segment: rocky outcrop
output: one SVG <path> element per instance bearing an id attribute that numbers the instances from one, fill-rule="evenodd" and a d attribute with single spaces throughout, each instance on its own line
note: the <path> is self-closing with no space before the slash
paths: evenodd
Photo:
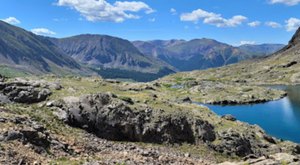
<path id="1" fill-rule="evenodd" d="M 184 114 L 168 113 L 162 110 L 154 110 L 150 108 L 140 109 L 133 109 L 126 105 L 125 102 L 110 94 L 98 94 L 94 95 L 83 96 L 78 100 L 74 102 L 66 102 L 64 106 L 68 117 L 67 121 L 70 125 L 82 128 L 97 135 L 99 137 L 111 140 L 144 142 L 159 143 L 196 143 L 199 141 L 210 142 L 216 139 L 215 138 L 214 127 L 206 121 Z"/>
<path id="2" fill-rule="evenodd" d="M 267 155 L 269 156 L 264 156 L 256 158 L 252 158 L 242 162 L 224 162 L 217 165 L 243 165 L 247 164 L 252 165 L 281 165 L 285 164 L 292 165 L 299 165 L 300 162 L 299 157 L 299 156 L 292 155 L 287 153 L 276 153 L 278 154 Z"/>
<path id="3" fill-rule="evenodd" d="M 287 48 L 289 48 L 298 44 L 299 44 L 300 40 L 300 28 L 298 28 L 298 29 L 294 35 L 293 36 L 291 40 L 290 40 L 288 45 Z"/>
<path id="4" fill-rule="evenodd" d="M 15 80 L 17 81 L 7 82 L 0 82 L 0 103 L 7 103 L 11 102 L 22 103 L 26 103 L 28 104 L 40 102 L 46 100 L 49 95 L 50 97 L 51 93 L 49 87 L 41 86 L 42 85 L 36 82 L 31 82 L 23 80 Z M 58 89 L 57 85 L 55 88 Z"/>
<path id="5" fill-rule="evenodd" d="M 242 156 L 246 156 L 253 153 L 252 147 L 250 141 L 247 137 L 242 136 L 240 133 L 230 130 L 228 131 L 226 131 L 219 133 L 219 138 L 220 140 L 219 144 L 214 145 L 213 148 L 217 151 L 225 154 L 235 156 L 233 155 Z"/>
<path id="6" fill-rule="evenodd" d="M 0 74 L 0 82 L 4 82 L 5 78 L 5 77 Z"/>
<path id="7" fill-rule="evenodd" d="M 237 120 L 233 115 L 227 114 L 228 115 L 223 115 L 222 118 L 230 121 L 236 121 Z"/>
<path id="8" fill-rule="evenodd" d="M 176 110 L 169 111 L 153 109 L 147 106 L 140 106 L 138 103 L 130 104 L 113 94 L 107 93 L 102 93 L 93 95 L 87 95 L 80 97 L 70 97 L 66 98 L 61 102 L 49 102 L 49 106 L 55 110 L 54 113 L 62 120 L 72 126 L 81 128 L 102 138 L 109 140 L 154 143 L 166 143 L 175 144 L 188 143 L 196 145 L 203 144 L 216 151 L 225 155 L 244 157 L 250 155 L 254 155 L 258 157 L 267 154 L 277 153 L 281 151 L 286 151 L 292 153 L 290 149 L 284 149 L 283 144 L 279 145 L 280 141 L 265 134 L 259 127 L 247 125 L 238 121 L 232 116 L 227 115 L 219 119 L 221 123 L 231 122 L 231 124 L 238 125 L 246 130 L 239 130 L 239 128 L 219 129 L 215 129 L 212 121 L 208 122 L 201 117 L 192 112 Z"/>
<path id="9" fill-rule="evenodd" d="M 49 131 L 43 126 L 39 124 L 31 119 L 24 117 L 17 117 L 13 118 L 2 118 L 5 119 L 2 123 L 6 123 L 15 124 L 22 127 L 15 127 L 3 132 L 1 130 L 0 133 L 0 142 L 5 143 L 7 143 L 11 141 L 18 141 L 32 149 L 37 153 L 40 154 L 46 154 L 50 148 L 54 148 L 61 151 L 65 152 L 68 150 L 66 145 L 57 141 L 58 140 L 51 136 Z"/>

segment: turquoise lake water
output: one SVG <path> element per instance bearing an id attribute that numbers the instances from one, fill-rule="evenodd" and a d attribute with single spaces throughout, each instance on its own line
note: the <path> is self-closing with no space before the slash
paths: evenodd
<path id="1" fill-rule="evenodd" d="M 234 116 L 239 120 L 252 124 L 256 124 L 263 128 L 267 133 L 271 135 L 280 139 L 289 140 L 295 142 L 300 143 L 300 86 L 275 86 L 272 88 L 278 88 L 286 90 L 288 92 L 288 96 L 280 100 L 259 104 L 247 105 L 227 106 L 209 105 L 205 105 L 219 115 L 230 114 Z"/>

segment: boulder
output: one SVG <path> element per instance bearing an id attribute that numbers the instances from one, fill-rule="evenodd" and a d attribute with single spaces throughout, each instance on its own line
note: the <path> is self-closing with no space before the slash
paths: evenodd
<path id="1" fill-rule="evenodd" d="M 10 103 L 11 102 L 8 97 L 0 93 L 0 104 Z"/>
<path id="2" fill-rule="evenodd" d="M 263 137 L 265 140 L 269 142 L 269 143 L 276 144 L 276 143 L 275 139 L 271 136 L 264 134 Z"/>
<path id="3" fill-rule="evenodd" d="M 193 87 L 198 85 L 198 82 L 194 80 L 190 80 L 192 81 L 188 81 L 183 84 L 184 86 L 189 87 L 187 88 Z"/>
<path id="4" fill-rule="evenodd" d="M 5 81 L 5 77 L 0 74 L 0 82 L 4 82 Z"/>
<path id="5" fill-rule="evenodd" d="M 186 97 L 181 100 L 183 103 L 192 103 L 192 101 L 190 97 Z"/>
<path id="6" fill-rule="evenodd" d="M 160 143 L 196 143 L 199 141 L 211 141 L 215 140 L 215 136 L 214 127 L 206 121 L 185 114 L 167 113 L 162 110 L 154 110 L 147 108 L 146 109 L 134 110 L 127 106 L 125 102 L 108 94 L 103 93 L 101 94 L 81 96 L 78 102 L 73 102 L 70 104 L 66 103 L 65 108 L 68 116 L 67 123 L 73 126 L 79 127 L 95 134 L 99 137 L 110 140 L 127 141 L 143 142 Z"/>
<path id="7" fill-rule="evenodd" d="M 293 152 L 294 154 L 298 154 L 299 156 L 300 152 L 300 145 L 299 144 L 295 146 Z"/>
<path id="8" fill-rule="evenodd" d="M 228 115 L 223 115 L 222 118 L 230 121 L 236 121 L 237 119 L 232 115 L 226 114 Z"/>
<path id="9" fill-rule="evenodd" d="M 58 82 L 54 82 L 56 83 L 49 83 L 48 85 L 50 89 L 59 90 L 63 89 L 63 86 Z"/>
<path id="10" fill-rule="evenodd" d="M 24 80 L 20 81 L 9 82 L 5 83 L 0 83 L 0 103 L 7 103 L 12 102 L 23 103 L 32 104 L 30 103 L 35 103 L 43 101 L 47 99 L 47 97 L 51 95 L 51 91 L 49 89 L 45 88 L 41 88 L 40 85 L 35 84 Z"/>
<path id="11" fill-rule="evenodd" d="M 239 133 L 230 129 L 229 130 L 221 132 L 219 134 L 220 143 L 214 145 L 213 148 L 217 151 L 228 155 L 235 156 L 233 155 L 241 156 L 245 156 L 249 155 L 253 153 L 251 144 L 249 140 L 245 137 Z"/>

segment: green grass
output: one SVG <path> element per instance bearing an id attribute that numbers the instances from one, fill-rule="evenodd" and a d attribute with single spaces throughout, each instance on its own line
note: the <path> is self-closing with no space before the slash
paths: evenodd
<path id="1" fill-rule="evenodd" d="M 81 165 L 86 161 L 82 160 L 69 160 L 71 159 L 66 157 L 63 157 L 59 158 L 50 162 L 50 165 Z"/>
<path id="2" fill-rule="evenodd" d="M 6 77 L 12 78 L 17 77 L 24 77 L 30 75 L 30 74 L 20 71 L 19 71 L 16 69 L 15 69 L 5 66 L 1 65 L 3 66 L 0 66 L 0 74 Z"/>

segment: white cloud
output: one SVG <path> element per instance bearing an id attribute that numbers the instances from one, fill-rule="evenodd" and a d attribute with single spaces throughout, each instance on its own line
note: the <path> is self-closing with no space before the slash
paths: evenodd
<path id="1" fill-rule="evenodd" d="M 251 27 L 256 27 L 260 25 L 262 23 L 259 21 L 254 21 L 247 24 Z"/>
<path id="2" fill-rule="evenodd" d="M 172 8 L 171 7 L 170 12 L 172 15 L 176 15 L 177 13 L 176 9 Z"/>
<path id="3" fill-rule="evenodd" d="M 300 19 L 295 18 L 291 18 L 285 21 L 286 23 L 286 30 L 289 31 L 293 31 L 297 30 L 300 26 Z"/>
<path id="4" fill-rule="evenodd" d="M 200 9 L 196 10 L 195 10 L 190 13 L 183 13 L 180 18 L 182 22 L 183 21 L 190 21 L 196 23 L 200 20 L 204 19 L 203 20 L 203 23 L 217 26 L 218 27 L 233 27 L 237 26 L 241 24 L 247 20 L 247 17 L 240 15 L 233 16 L 232 18 L 227 19 L 223 18 L 220 14 L 217 14 Z"/>
<path id="5" fill-rule="evenodd" d="M 56 33 L 48 29 L 44 28 L 34 28 L 36 29 L 31 29 L 31 32 L 38 35 L 45 35 L 43 36 L 55 35 Z"/>
<path id="6" fill-rule="evenodd" d="M 282 26 L 282 25 L 276 22 L 270 21 L 268 22 L 266 22 L 265 25 L 273 28 L 281 28 Z"/>
<path id="7" fill-rule="evenodd" d="M 299 2 L 300 4 L 300 0 L 270 0 L 270 3 L 273 4 L 281 3 L 286 5 L 293 6 L 298 4 Z"/>
<path id="8" fill-rule="evenodd" d="M 16 18 L 14 17 L 9 17 L 1 20 L 3 21 L 10 24 L 14 25 L 22 23 Z"/>
<path id="9" fill-rule="evenodd" d="M 244 45 L 253 45 L 257 43 L 254 41 L 240 41 L 239 46 Z"/>
<path id="10" fill-rule="evenodd" d="M 129 1 L 120 2 L 122 1 L 116 1 L 113 5 L 105 1 L 107 0 L 58 0 L 57 6 L 67 6 L 77 11 L 84 17 L 89 21 L 105 21 L 122 22 L 126 20 L 127 19 L 136 19 L 140 18 L 140 16 L 132 13 L 136 13 L 142 11 L 144 11 L 147 15 L 155 11 L 143 2 L 133 1 L 127 2 Z"/>

